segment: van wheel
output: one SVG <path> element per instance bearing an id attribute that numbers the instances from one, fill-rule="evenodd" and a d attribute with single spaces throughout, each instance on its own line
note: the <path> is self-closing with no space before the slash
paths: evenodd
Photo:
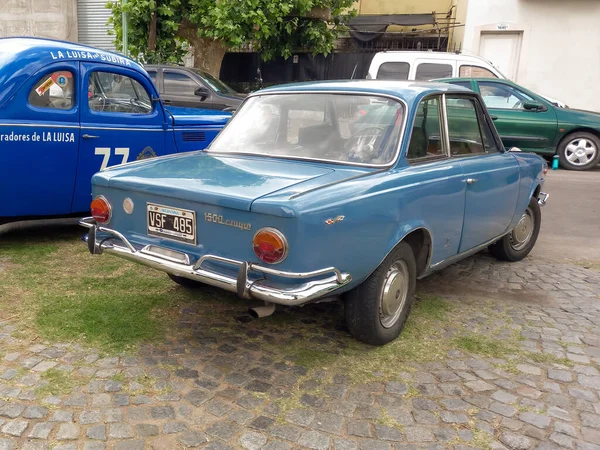
<path id="1" fill-rule="evenodd" d="M 513 262 L 522 260 L 530 253 L 534 246 L 539 234 L 541 223 L 541 214 L 540 207 L 536 198 L 531 198 L 528 206 L 518 223 L 511 232 L 495 243 L 488 247 L 489 250 L 497 259 L 507 261 Z"/>
<path id="2" fill-rule="evenodd" d="M 191 289 L 196 289 L 201 288 L 206 286 L 205 284 L 197 281 L 192 280 L 187 278 L 174 275 L 170 274 L 167 274 L 170 279 L 176 283 L 186 288 Z"/>
<path id="3" fill-rule="evenodd" d="M 559 145 L 558 150 L 561 166 L 566 169 L 571 170 L 576 170 L 581 171 L 590 169 L 596 166 L 600 160 L 600 139 L 596 136 L 590 133 L 584 132 L 576 132 L 564 138 Z"/>
<path id="4" fill-rule="evenodd" d="M 345 318 L 350 334 L 355 338 L 366 343 L 374 345 L 381 345 L 391 342 L 399 336 L 406 322 L 413 302 L 416 282 L 416 263 L 412 248 L 405 242 L 400 242 L 373 273 L 360 285 L 345 295 Z"/>

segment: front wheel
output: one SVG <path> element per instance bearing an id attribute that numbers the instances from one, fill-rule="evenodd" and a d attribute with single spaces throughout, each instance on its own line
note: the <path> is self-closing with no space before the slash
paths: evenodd
<path id="1" fill-rule="evenodd" d="M 495 243 L 489 246 L 489 251 L 497 258 L 501 260 L 515 262 L 523 259 L 530 253 L 534 246 L 539 234 L 541 223 L 541 213 L 539 204 L 537 198 L 531 198 L 527 208 L 521 217 L 518 223 L 511 232 Z"/>
<path id="2" fill-rule="evenodd" d="M 571 170 L 576 170 L 581 171 L 590 169 L 596 166 L 600 160 L 600 139 L 596 136 L 590 133 L 584 132 L 577 132 L 566 137 L 558 146 L 558 150 L 561 166 L 566 169 Z"/>
<path id="3" fill-rule="evenodd" d="M 401 242 L 385 259 L 377 269 L 360 285 L 345 295 L 345 318 L 350 334 L 357 339 L 366 343 L 374 345 L 381 345 L 391 342 L 399 336 L 406 322 L 413 302 L 416 282 L 416 263 L 412 248 L 405 242 Z"/>

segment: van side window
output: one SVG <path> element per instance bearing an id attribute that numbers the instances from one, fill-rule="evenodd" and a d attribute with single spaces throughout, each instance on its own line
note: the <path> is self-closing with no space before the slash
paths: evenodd
<path id="1" fill-rule="evenodd" d="M 390 80 L 408 80 L 409 73 L 410 69 L 410 64 L 406 62 L 384 62 L 379 68 L 375 79 Z"/>
<path id="2" fill-rule="evenodd" d="M 446 78 L 452 76 L 452 66 L 448 64 L 430 63 L 421 63 L 417 68 L 415 79 L 421 81 L 425 81 L 438 78 Z"/>
<path id="3" fill-rule="evenodd" d="M 499 78 L 493 73 L 487 69 L 479 66 L 467 65 L 461 65 L 459 71 L 459 77 L 474 78 Z"/>

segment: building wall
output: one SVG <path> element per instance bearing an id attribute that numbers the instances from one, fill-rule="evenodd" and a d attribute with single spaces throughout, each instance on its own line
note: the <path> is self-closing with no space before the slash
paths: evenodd
<path id="1" fill-rule="evenodd" d="M 514 81 L 536 92 L 549 96 L 567 103 L 570 107 L 600 111 L 600 87 L 598 81 L 600 74 L 600 2 L 592 0 L 469 0 L 463 43 L 463 51 L 468 54 L 479 54 L 483 51 L 481 35 L 489 34 L 511 33 L 520 35 L 520 48 L 516 62 Z M 502 56 L 498 54 L 498 60 L 502 61 Z M 494 62 L 493 54 L 489 59 Z"/>
<path id="2" fill-rule="evenodd" d="M 31 36 L 53 38 L 73 41 L 77 41 L 76 0 L 2 0 L 2 11 L 0 15 L 0 37 L 15 36 Z"/>
<path id="3" fill-rule="evenodd" d="M 457 22 L 464 24 L 466 16 L 466 5 L 469 0 L 357 0 L 353 6 L 359 14 L 423 14 L 435 12 L 438 20 L 443 20 L 454 5 L 451 15 L 452 18 L 456 18 Z M 459 47 L 463 36 L 463 27 L 451 28 L 448 33 L 450 40 L 449 47 Z M 388 28 L 388 31 L 408 31 L 414 28 L 425 31 L 433 30 L 435 28 L 430 25 L 418 27 L 402 27 L 392 26 Z"/>

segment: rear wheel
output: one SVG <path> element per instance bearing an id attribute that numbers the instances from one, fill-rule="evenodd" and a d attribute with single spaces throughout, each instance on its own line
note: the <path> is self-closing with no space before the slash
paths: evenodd
<path id="1" fill-rule="evenodd" d="M 413 302 L 416 282 L 416 263 L 412 248 L 405 242 L 400 242 L 381 264 L 362 284 L 346 294 L 345 303 L 345 317 L 350 334 L 358 340 L 375 345 L 382 345 L 392 341 L 399 336 L 406 322 Z"/>
<path id="2" fill-rule="evenodd" d="M 540 207 L 536 198 L 531 198 L 528 206 L 518 223 L 511 232 L 495 243 L 489 246 L 489 251 L 497 258 L 501 260 L 514 262 L 524 259 L 532 250 L 538 237 L 541 224 L 541 214 Z"/>
<path id="3" fill-rule="evenodd" d="M 566 169 L 571 170 L 577 170 L 581 171 L 590 169 L 596 166 L 600 160 L 600 139 L 596 136 L 590 133 L 584 132 L 576 132 L 564 138 L 559 145 L 558 150 L 561 166 Z"/>
<path id="4" fill-rule="evenodd" d="M 178 276 L 170 274 L 167 274 L 170 279 L 176 283 L 186 288 L 192 289 L 196 289 L 201 288 L 206 286 L 206 285 L 200 282 L 188 279 L 188 278 Z"/>

